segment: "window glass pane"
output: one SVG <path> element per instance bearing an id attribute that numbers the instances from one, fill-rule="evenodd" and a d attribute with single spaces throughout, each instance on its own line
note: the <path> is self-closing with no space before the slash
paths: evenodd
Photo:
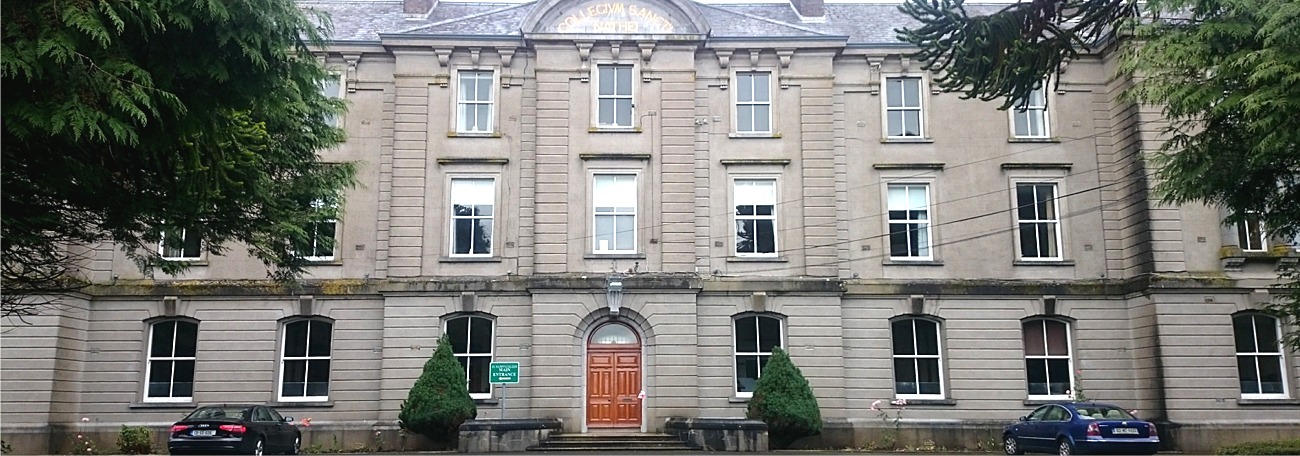
<path id="1" fill-rule="evenodd" d="M 915 360 L 908 358 L 897 358 L 893 361 L 895 376 L 895 386 L 897 394 L 918 394 L 918 388 L 916 376 L 916 369 Z"/>
<path id="2" fill-rule="evenodd" d="M 1016 110 L 1013 115 L 1014 135 L 1020 137 L 1029 135 L 1028 118 L 1029 117 L 1028 113 L 1022 110 Z"/>
<path id="3" fill-rule="evenodd" d="M 1233 318 L 1235 344 L 1237 353 L 1252 353 L 1256 352 L 1255 340 L 1253 324 L 1253 316 L 1248 315 L 1238 316 Z"/>
<path id="4" fill-rule="evenodd" d="M 892 335 L 893 351 L 894 355 L 916 355 L 915 350 L 913 320 L 900 320 L 892 323 Z"/>
<path id="5" fill-rule="evenodd" d="M 1282 373 L 1281 366 L 1281 360 L 1279 356 L 1259 356 L 1256 361 L 1259 367 L 1260 387 L 1261 393 L 1266 394 L 1284 394 Z"/>
<path id="6" fill-rule="evenodd" d="M 771 75 L 768 73 L 755 74 L 753 88 L 753 100 L 766 103 L 770 101 L 770 81 Z"/>
<path id="7" fill-rule="evenodd" d="M 327 97 L 332 98 L 339 98 L 341 91 L 341 87 L 339 75 L 335 74 L 329 74 L 321 83 L 321 93 Z"/>
<path id="8" fill-rule="evenodd" d="M 635 229 L 634 225 L 635 221 L 635 217 L 628 215 L 620 215 L 615 218 L 617 232 L 616 236 L 617 242 L 616 249 L 626 251 L 635 250 L 634 241 Z"/>
<path id="9" fill-rule="evenodd" d="M 1046 354 L 1043 330 L 1043 321 L 1032 321 L 1024 324 L 1023 331 L 1023 337 L 1026 356 L 1041 356 Z"/>
<path id="10" fill-rule="evenodd" d="M 753 392 L 759 377 L 759 360 L 757 356 L 737 356 L 736 374 L 737 380 L 737 392 Z"/>
<path id="11" fill-rule="evenodd" d="M 173 352 L 173 343 L 175 335 L 175 322 L 167 321 L 169 322 L 161 322 L 153 324 L 153 334 L 151 344 L 150 356 L 157 357 L 171 357 Z"/>
<path id="12" fill-rule="evenodd" d="M 1017 209 L 1017 215 L 1019 220 L 1038 220 L 1034 211 L 1034 189 L 1032 185 L 1020 184 L 1016 185 Z"/>
<path id="13" fill-rule="evenodd" d="M 1026 367 L 1028 386 L 1028 395 L 1047 395 L 1049 391 L 1047 380 L 1047 367 L 1045 359 L 1026 359 Z"/>
<path id="14" fill-rule="evenodd" d="M 774 347 L 781 346 L 781 321 L 775 318 L 765 317 L 758 317 L 759 329 L 759 352 L 766 353 L 771 353 Z"/>
<path id="15" fill-rule="evenodd" d="M 488 72 L 477 73 L 478 80 L 476 84 L 477 93 L 476 98 L 477 101 L 487 102 L 491 101 L 492 73 Z"/>
<path id="16" fill-rule="evenodd" d="M 756 253 L 755 232 L 755 220 L 736 220 L 736 251 L 739 253 Z M 742 211 L 740 206 L 738 206 L 738 215 Z M 745 208 L 752 208 L 752 206 L 743 206 Z"/>
<path id="17" fill-rule="evenodd" d="M 932 355 L 937 356 L 939 352 L 938 342 L 937 323 L 926 320 L 914 320 L 916 330 L 917 350 L 919 355 Z"/>
<path id="18" fill-rule="evenodd" d="M 298 321 L 286 325 L 285 334 L 285 357 L 301 357 L 306 356 L 307 340 L 307 321 Z"/>
<path id="19" fill-rule="evenodd" d="M 939 359 L 916 359 L 917 371 L 917 379 L 919 394 L 930 394 L 937 395 L 942 393 L 940 386 Z"/>
<path id="20" fill-rule="evenodd" d="M 192 397 L 194 378 L 194 366 L 195 362 L 191 360 L 186 360 L 182 361 L 176 361 L 173 365 L 173 376 L 172 397 Z"/>
<path id="21" fill-rule="evenodd" d="M 492 222 L 489 218 L 488 220 L 480 219 L 475 223 L 474 244 L 474 254 L 491 254 Z"/>
<path id="22" fill-rule="evenodd" d="M 754 100 L 753 95 L 754 90 L 753 75 L 751 74 L 739 74 L 737 77 L 737 102 L 750 102 Z"/>
<path id="23" fill-rule="evenodd" d="M 614 108 L 614 99 L 602 99 L 598 101 L 598 123 L 602 125 L 610 125 L 614 124 L 615 117 Z"/>
<path id="24" fill-rule="evenodd" d="M 473 357 L 468 357 L 468 366 L 467 373 L 469 382 L 468 387 L 470 393 L 482 394 L 491 392 L 491 387 L 489 383 L 489 370 L 491 361 L 490 357 L 475 356 Z"/>
<path id="25" fill-rule="evenodd" d="M 173 365 L 173 361 L 152 361 L 150 365 L 148 392 L 149 397 L 170 397 Z"/>
<path id="26" fill-rule="evenodd" d="M 899 111 L 889 111 L 887 114 L 887 135 L 895 137 L 900 136 L 904 136 L 905 129 L 903 123 L 903 112 Z"/>
<path id="27" fill-rule="evenodd" d="M 304 396 L 306 386 L 305 382 L 307 365 L 307 360 L 290 360 L 284 362 L 284 366 L 282 390 L 282 395 L 288 397 L 299 397 Z"/>
<path id="28" fill-rule="evenodd" d="M 200 255 L 200 247 L 201 243 L 196 231 L 190 230 L 186 230 L 183 240 L 184 244 L 182 253 L 185 258 L 198 258 Z"/>
<path id="29" fill-rule="evenodd" d="M 887 78 L 886 83 L 886 87 L 887 107 L 903 107 L 903 79 L 899 78 Z M 891 118 L 891 120 L 891 126 L 893 123 Z"/>
<path id="30" fill-rule="evenodd" d="M 473 243 L 473 220 L 469 219 L 456 219 L 454 222 L 454 232 L 453 253 L 458 254 L 466 254 L 470 253 Z"/>
<path id="31" fill-rule="evenodd" d="M 754 131 L 754 113 L 753 115 L 754 106 L 737 106 L 737 127 L 739 131 Z"/>
<path id="32" fill-rule="evenodd" d="M 175 357 L 194 357 L 196 352 L 197 328 L 198 325 L 192 322 L 178 321 L 176 325 L 177 332 L 176 337 Z"/>
<path id="33" fill-rule="evenodd" d="M 738 352 L 751 353 L 758 351 L 758 330 L 757 317 L 750 316 L 737 319 L 735 324 L 736 328 L 736 346 Z"/>
<path id="34" fill-rule="evenodd" d="M 1041 257 L 1046 255 L 1041 253 L 1038 240 L 1038 232 L 1036 228 L 1036 224 L 1022 224 L 1019 231 L 1020 236 L 1021 252 L 1021 257 L 1034 258 Z"/>
<path id="35" fill-rule="evenodd" d="M 1069 360 L 1065 359 L 1048 359 L 1046 362 L 1048 370 L 1049 386 L 1049 394 L 1056 395 L 1063 395 L 1072 388 L 1070 384 L 1070 377 Z"/>
<path id="36" fill-rule="evenodd" d="M 773 220 L 756 220 L 755 232 L 757 239 L 756 253 L 775 253 L 775 229 Z"/>
<path id="37" fill-rule="evenodd" d="M 632 83 L 631 78 L 632 74 L 631 67 L 625 66 L 616 67 L 616 79 L 617 83 L 615 88 L 616 94 L 626 96 L 632 94 Z"/>
<path id="38" fill-rule="evenodd" d="M 889 225 L 890 233 L 889 237 L 890 245 L 890 256 L 897 257 L 903 257 L 910 256 L 910 247 L 908 238 L 910 225 L 906 224 L 896 224 L 892 223 Z"/>
<path id="39" fill-rule="evenodd" d="M 1259 352 L 1270 353 L 1280 352 L 1275 320 L 1271 317 L 1260 315 L 1254 315 L 1256 339 L 1256 346 Z"/>
<path id="40" fill-rule="evenodd" d="M 920 111 L 911 110 L 913 111 L 903 111 L 904 127 L 903 136 L 920 136 Z"/>
<path id="41" fill-rule="evenodd" d="M 477 92 L 476 84 L 477 82 L 474 73 L 470 72 L 460 72 L 460 100 L 465 101 L 471 101 L 476 99 L 475 95 Z"/>
<path id="42" fill-rule="evenodd" d="M 754 131 L 760 131 L 762 132 L 771 131 L 770 120 L 770 106 L 766 105 L 762 105 L 758 106 L 755 106 L 754 117 L 755 122 L 754 127 Z"/>
<path id="43" fill-rule="evenodd" d="M 330 360 L 308 360 L 306 394 L 309 396 L 327 396 L 329 391 L 329 378 Z"/>
<path id="44" fill-rule="evenodd" d="M 469 322 L 469 317 L 459 317 L 448 320 L 446 326 L 446 331 L 454 353 L 459 354 L 468 354 Z"/>
<path id="45" fill-rule="evenodd" d="M 591 340 L 591 344 L 638 344 L 638 339 L 628 327 L 620 324 L 606 324 L 597 329 Z"/>
<path id="46" fill-rule="evenodd" d="M 331 324 L 323 321 L 311 321 L 309 337 L 310 337 L 309 356 L 329 356 L 331 351 Z"/>
<path id="47" fill-rule="evenodd" d="M 615 120 L 617 125 L 622 126 L 631 126 L 632 124 L 631 120 L 632 112 L 632 100 L 628 99 L 618 99 L 616 102 L 616 116 Z"/>
<path id="48" fill-rule="evenodd" d="M 469 318 L 471 326 L 470 333 L 470 353 L 485 354 L 491 353 L 493 335 L 492 322 L 490 319 L 478 317 Z"/>
<path id="49" fill-rule="evenodd" d="M 599 95 L 614 95 L 615 75 L 614 67 L 608 66 L 603 66 L 599 68 L 598 73 Z"/>
<path id="50" fill-rule="evenodd" d="M 916 78 L 905 78 L 902 80 L 903 84 L 903 102 L 906 107 L 920 107 L 920 80 Z"/>
<path id="51" fill-rule="evenodd" d="M 1054 356 L 1069 356 L 1067 333 L 1067 327 L 1063 322 L 1048 320 L 1043 320 L 1047 334 L 1047 354 Z"/>
<path id="52" fill-rule="evenodd" d="M 1256 357 L 1252 356 L 1238 356 L 1238 373 L 1240 381 L 1241 390 L 1243 394 L 1260 394 L 1260 390 L 1259 377 L 1256 362 Z"/>

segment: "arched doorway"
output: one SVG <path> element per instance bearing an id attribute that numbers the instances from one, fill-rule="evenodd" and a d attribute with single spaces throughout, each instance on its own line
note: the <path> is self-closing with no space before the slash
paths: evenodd
<path id="1" fill-rule="evenodd" d="M 641 350 L 640 340 L 633 329 L 621 323 L 606 323 L 592 332 L 587 345 L 587 385 L 586 412 L 588 428 L 640 428 L 642 418 L 641 381 L 642 377 Z"/>

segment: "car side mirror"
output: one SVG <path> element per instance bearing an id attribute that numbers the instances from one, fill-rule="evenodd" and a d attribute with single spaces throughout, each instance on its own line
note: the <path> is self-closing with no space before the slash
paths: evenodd
<path id="1" fill-rule="evenodd" d="M 1018 421 L 1027 421 L 1027 416 L 1022 416 L 1018 418 Z"/>
<path id="2" fill-rule="evenodd" d="M 288 423 L 292 423 L 294 420 L 295 419 L 291 416 L 284 416 L 283 418 L 283 422 Z"/>

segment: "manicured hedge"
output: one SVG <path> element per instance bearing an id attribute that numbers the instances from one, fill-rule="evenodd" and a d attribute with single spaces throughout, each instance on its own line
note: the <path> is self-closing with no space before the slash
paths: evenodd
<path id="1" fill-rule="evenodd" d="M 1216 450 L 1216 454 L 1223 455 L 1300 455 L 1300 438 L 1279 440 L 1248 442 L 1220 447 Z"/>

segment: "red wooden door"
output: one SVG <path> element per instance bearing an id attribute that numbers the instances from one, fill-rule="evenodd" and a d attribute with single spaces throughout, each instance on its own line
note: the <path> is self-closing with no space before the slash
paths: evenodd
<path id="1" fill-rule="evenodd" d="M 589 427 L 596 428 L 641 427 L 641 400 L 639 396 L 641 389 L 641 358 L 639 346 L 614 348 L 590 348 L 588 354 L 587 395 L 587 421 Z"/>

